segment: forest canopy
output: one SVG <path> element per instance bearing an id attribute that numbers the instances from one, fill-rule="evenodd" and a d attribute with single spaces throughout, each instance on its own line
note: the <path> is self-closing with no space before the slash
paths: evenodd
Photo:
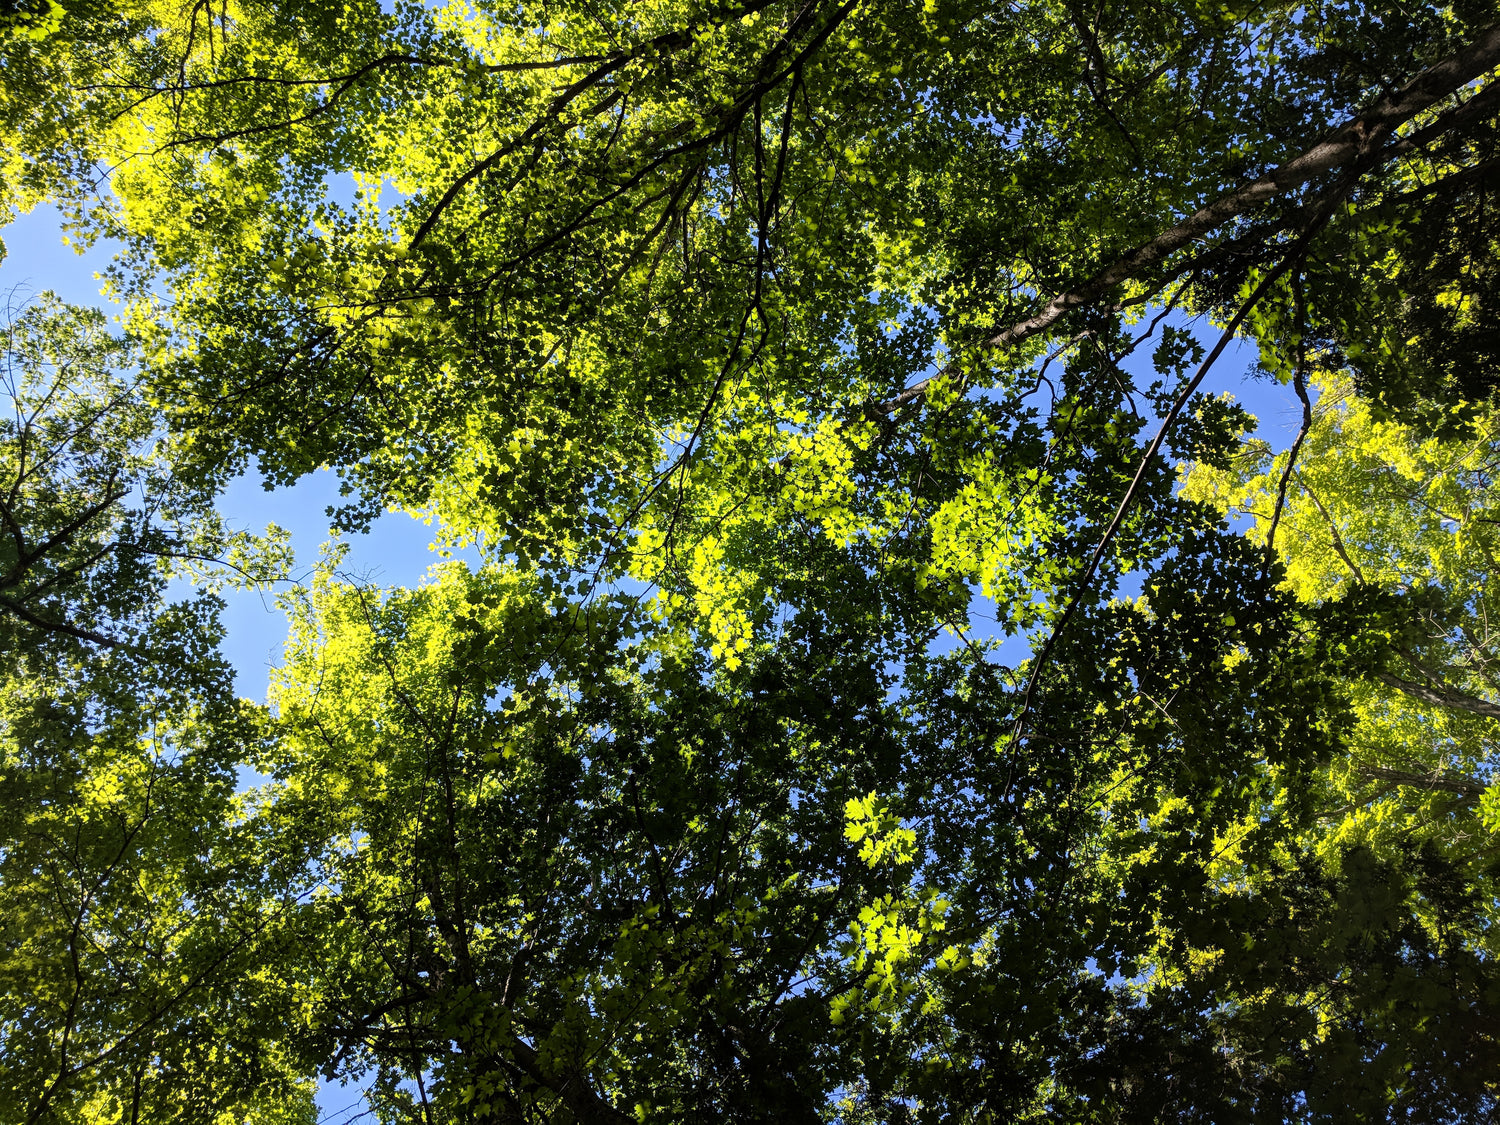
<path id="1" fill-rule="evenodd" d="M 1500 11 L 1484 4 L 912 0 L 465 0 L 14 0 L 0 4 L 0 218 L 57 207 L 75 244 L 119 247 L 104 282 L 112 314 L 42 296 L 12 303 L 0 332 L 0 1118 L 25 1123 L 312 1125 L 319 1084 L 353 1083 L 379 1122 L 1481 1122 L 1500 1112 L 1500 788 L 1494 739 L 1500 712 L 1500 409 Z M 233 528 L 216 507 L 228 483 L 254 469 L 273 488 L 327 468 L 342 482 L 322 560 L 298 570 L 283 531 Z M 453 560 L 412 588 L 374 586 L 341 570 L 341 544 L 392 509 L 428 518 Z M 266 701 L 237 699 L 223 646 L 224 591 L 275 591 L 290 631 Z M 1277 449 L 1226 387 L 1232 347 L 1301 404 L 1297 430 Z"/>

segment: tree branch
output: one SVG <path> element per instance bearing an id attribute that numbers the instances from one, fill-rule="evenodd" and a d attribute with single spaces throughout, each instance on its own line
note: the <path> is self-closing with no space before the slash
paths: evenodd
<path id="1" fill-rule="evenodd" d="M 1300 263 L 1301 249 L 1300 245 L 1266 274 L 1226 327 L 1215 347 L 1205 358 L 1192 378 L 1177 395 L 1154 437 L 1143 453 L 1133 480 L 1122 497 L 1114 515 L 1095 548 L 1060 616 L 1034 660 L 1012 732 L 1012 744 L 1018 741 L 1030 712 L 1032 698 L 1042 671 L 1049 659 L 1057 641 L 1072 618 L 1085 592 L 1093 581 L 1106 550 L 1115 537 L 1164 441 L 1186 404 L 1234 336 L 1244 319 L 1270 288 L 1296 260 Z M 1316 227 L 1304 238 L 1310 238 Z"/>
<path id="2" fill-rule="evenodd" d="M 1423 702 L 1450 709 L 1463 710 L 1490 718 L 1500 718 L 1500 706 L 1487 700 L 1455 690 L 1445 685 L 1429 686 L 1410 681 L 1386 672 L 1377 672 L 1373 677 L 1381 682 Z"/>
<path id="3" fill-rule="evenodd" d="M 82 640 L 112 648 L 126 647 L 124 641 L 61 621 L 55 621 L 40 617 L 13 600 L 0 597 L 0 612 L 7 612 L 36 627 L 51 632 L 61 633 Z"/>
<path id="4" fill-rule="evenodd" d="M 1487 787 L 1484 783 L 1461 773 L 1440 769 L 1425 773 L 1370 766 L 1361 766 L 1356 769 L 1362 776 L 1374 780 L 1388 781 L 1400 786 L 1446 791 L 1457 795 L 1469 803 L 1475 802 Z"/>
<path id="5" fill-rule="evenodd" d="M 1288 454 L 1288 460 L 1280 481 L 1275 505 L 1266 538 L 1262 578 L 1267 576 L 1274 553 L 1275 535 L 1283 512 L 1289 483 L 1301 448 L 1313 424 L 1312 408 L 1305 381 L 1305 320 L 1306 308 L 1305 295 L 1300 266 L 1291 279 L 1294 298 L 1294 330 L 1296 335 L 1293 384 L 1303 409 L 1302 421 L 1295 440 Z"/>
<path id="6" fill-rule="evenodd" d="M 1453 94 L 1500 63 L 1500 23 L 1481 30 L 1474 43 L 1421 73 L 1404 87 L 1381 98 L 1310 149 L 1249 184 L 1216 199 L 1181 222 L 1131 250 L 1079 286 L 1052 299 L 1040 312 L 1003 330 L 986 342 L 993 348 L 1016 344 L 1051 327 L 1067 312 L 1098 299 L 1115 286 L 1133 278 L 1232 219 L 1277 196 L 1285 194 L 1338 167 L 1354 162 L 1367 162 L 1383 156 L 1382 148 L 1394 130 L 1443 98 Z M 1463 106 L 1440 117 L 1420 134 L 1436 136 L 1472 116 L 1473 112 L 1459 114 Z"/>
<path id="7" fill-rule="evenodd" d="M 1360 583 L 1367 582 L 1362 570 L 1354 561 L 1347 551 L 1336 522 L 1332 514 L 1326 507 L 1302 474 L 1298 471 L 1297 476 L 1300 485 L 1317 508 L 1330 529 L 1334 550 Z"/>

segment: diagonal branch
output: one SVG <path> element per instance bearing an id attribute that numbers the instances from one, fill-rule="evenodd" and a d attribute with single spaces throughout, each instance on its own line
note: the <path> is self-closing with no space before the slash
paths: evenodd
<path id="1" fill-rule="evenodd" d="M 106 485 L 106 493 L 102 499 L 89 506 L 40 544 L 20 554 L 15 565 L 10 572 L 0 576 L 0 589 L 18 585 L 25 574 L 35 562 L 57 547 L 64 544 L 91 521 L 113 504 L 129 494 L 128 490 L 113 490 L 115 478 L 113 473 Z"/>
<path id="2" fill-rule="evenodd" d="M 172 137 L 149 154 L 156 155 L 175 148 L 205 143 L 221 145 L 230 141 L 258 135 L 297 125 L 303 125 L 329 112 L 339 105 L 346 94 L 368 75 L 384 67 L 394 65 L 428 65 L 428 60 L 416 57 L 397 54 L 389 54 L 370 61 L 349 74 L 333 79 L 322 79 L 304 83 L 288 83 L 288 85 L 337 85 L 331 94 L 306 112 L 297 116 L 253 126 L 248 126 L 220 134 L 198 133 Z M 117 118 L 133 112 L 141 105 L 166 92 L 186 91 L 187 87 L 179 86 L 166 91 L 154 90 L 139 99 L 120 113 Z"/>
<path id="3" fill-rule="evenodd" d="M 1349 554 L 1347 550 L 1334 517 L 1305 478 L 1298 471 L 1297 475 L 1299 484 L 1314 504 L 1330 529 L 1333 549 L 1349 569 L 1357 581 L 1364 584 L 1367 580 L 1362 570 Z"/>
<path id="4" fill-rule="evenodd" d="M 1306 301 L 1300 265 L 1291 278 L 1294 299 L 1294 330 L 1296 334 L 1293 385 L 1301 403 L 1303 412 L 1301 425 L 1287 458 L 1287 463 L 1280 480 L 1276 501 L 1266 538 L 1262 578 L 1267 576 L 1274 557 L 1275 536 L 1284 509 L 1288 488 L 1301 448 L 1313 425 L 1313 414 L 1305 377 L 1306 345 Z"/>
<path id="5" fill-rule="evenodd" d="M 1390 687 L 1394 688 L 1411 697 L 1435 706 L 1466 711 L 1490 718 L 1500 718 L 1500 706 L 1487 700 L 1458 691 L 1444 685 L 1431 686 L 1419 684 L 1385 672 L 1377 672 L 1374 678 Z"/>
<path id="6" fill-rule="evenodd" d="M 588 205 L 570 223 L 527 251 L 529 255 L 577 230 L 587 215 L 633 188 L 652 171 L 678 157 L 706 149 L 732 134 L 760 99 L 790 77 L 796 75 L 856 6 L 856 0 L 846 0 L 787 62 L 782 61 L 805 29 L 802 25 L 816 7 L 809 3 L 798 15 L 775 48 L 762 61 L 757 78 L 739 94 L 721 116 L 716 127 L 695 138 L 659 152 L 612 191 Z M 409 249 L 417 249 L 462 190 L 536 136 L 581 93 L 603 82 L 609 75 L 654 52 L 676 48 L 692 41 L 691 31 L 666 33 L 599 67 L 560 92 L 544 112 L 522 134 L 488 156 L 451 183 L 409 240 Z"/>
<path id="7" fill-rule="evenodd" d="M 7 598 L 0 597 L 0 612 L 7 612 L 36 627 L 51 632 L 61 633 L 82 640 L 112 648 L 124 647 L 125 642 L 66 622 L 51 620 L 38 616 L 19 603 Z"/>
<path id="8" fill-rule="evenodd" d="M 1067 312 L 1098 299 L 1114 287 L 1137 276 L 1231 220 L 1280 195 L 1286 194 L 1338 167 L 1380 159 L 1386 141 L 1398 127 L 1500 64 L 1500 23 L 1481 30 L 1474 43 L 1422 72 L 1404 87 L 1381 98 L 1311 148 L 1249 184 L 1216 199 L 1176 225 L 1131 250 L 1075 288 L 1053 298 L 1040 312 L 1003 330 L 987 342 L 994 348 L 1018 343 L 1053 326 Z M 1448 112 L 1422 133 L 1437 135 L 1452 127 Z M 1472 111 L 1460 115 L 1464 121 L 1473 115 Z"/>
<path id="9" fill-rule="evenodd" d="M 1359 766 L 1357 772 L 1368 779 L 1385 781 L 1402 786 L 1444 791 L 1457 795 L 1467 803 L 1475 802 L 1487 787 L 1485 783 L 1458 772 L 1438 769 L 1426 773 L 1371 766 Z"/>
<path id="10" fill-rule="evenodd" d="M 535 120 L 519 135 L 496 150 L 453 181 L 434 205 L 408 242 L 409 250 L 419 247 L 444 213 L 466 186 L 482 176 L 504 158 L 520 149 L 535 137 L 581 94 L 603 82 L 610 75 L 633 62 L 644 52 L 673 45 L 682 33 L 674 33 L 648 41 L 634 52 L 615 57 L 562 89 L 553 99 L 540 117 Z"/>

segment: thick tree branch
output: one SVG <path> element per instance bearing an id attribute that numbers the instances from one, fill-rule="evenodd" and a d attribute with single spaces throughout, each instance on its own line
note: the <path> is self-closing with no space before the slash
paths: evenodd
<path id="1" fill-rule="evenodd" d="M 988 341 L 991 347 L 1003 347 L 1020 342 L 1051 327 L 1067 312 L 1096 300 L 1111 289 L 1162 262 L 1172 254 L 1238 216 L 1346 164 L 1380 158 L 1385 143 L 1395 129 L 1500 64 L 1500 23 L 1481 30 L 1474 43 L 1421 73 L 1400 90 L 1383 97 L 1308 150 L 1251 183 L 1217 199 L 1169 229 L 1133 249 L 1077 287 L 1054 298 L 1040 312 L 1003 330 Z M 1444 124 L 1441 133 L 1454 126 L 1446 114 L 1433 125 Z"/>
<path id="2" fill-rule="evenodd" d="M 61 633 L 82 640 L 112 648 L 123 647 L 125 642 L 63 621 L 55 621 L 38 616 L 19 603 L 6 598 L 0 598 L 0 612 L 8 613 L 36 627 L 49 632 Z"/>
<path id="3" fill-rule="evenodd" d="M 1441 685 L 1437 686 L 1424 685 L 1384 672 L 1377 672 L 1374 677 L 1381 682 L 1423 702 L 1450 709 L 1462 710 L 1491 718 L 1500 718 L 1500 705 Z"/>
<path id="4" fill-rule="evenodd" d="M 1500 175 L 1500 158 L 1494 158 L 1441 177 L 1426 185 L 1387 198 L 1384 202 L 1390 205 L 1402 206 L 1420 203 L 1434 196 L 1455 194 L 1465 191 L 1474 185 L 1490 181 Z"/>
<path id="5" fill-rule="evenodd" d="M 1425 773 L 1370 766 L 1362 766 L 1357 768 L 1359 774 L 1369 779 L 1391 782 L 1395 785 L 1433 790 L 1440 790 L 1455 794 L 1469 802 L 1477 801 L 1487 787 L 1484 783 L 1457 772 L 1439 769 Z"/>
<path id="6" fill-rule="evenodd" d="M 112 474 L 106 486 L 108 490 L 103 498 L 80 512 L 77 516 L 38 545 L 20 554 L 16 563 L 10 572 L 0 576 L 0 589 L 19 585 L 21 579 L 34 563 L 58 547 L 66 543 L 70 538 L 111 505 L 129 494 L 128 490 L 112 490 L 115 478 Z"/>

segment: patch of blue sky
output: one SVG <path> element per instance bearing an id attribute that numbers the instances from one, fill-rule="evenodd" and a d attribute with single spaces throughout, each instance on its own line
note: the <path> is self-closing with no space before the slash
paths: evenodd
<path id="1" fill-rule="evenodd" d="M 388 174 L 362 174 L 353 170 L 329 172 L 323 179 L 323 201 L 336 206 L 350 216 L 357 216 L 389 235 L 397 222 L 406 216 L 405 204 L 409 203 L 414 197 L 397 186 L 396 177 Z"/>
<path id="2" fill-rule="evenodd" d="M 368 1118 L 373 1114 L 367 1096 L 369 1087 L 361 1084 L 371 1079 L 374 1075 L 362 1075 L 348 1079 L 343 1083 L 324 1079 L 320 1081 L 315 1101 L 318 1112 L 318 1125 L 353 1125 L 357 1122 Z M 410 1092 L 416 1097 L 419 1093 L 413 1082 Z"/>

